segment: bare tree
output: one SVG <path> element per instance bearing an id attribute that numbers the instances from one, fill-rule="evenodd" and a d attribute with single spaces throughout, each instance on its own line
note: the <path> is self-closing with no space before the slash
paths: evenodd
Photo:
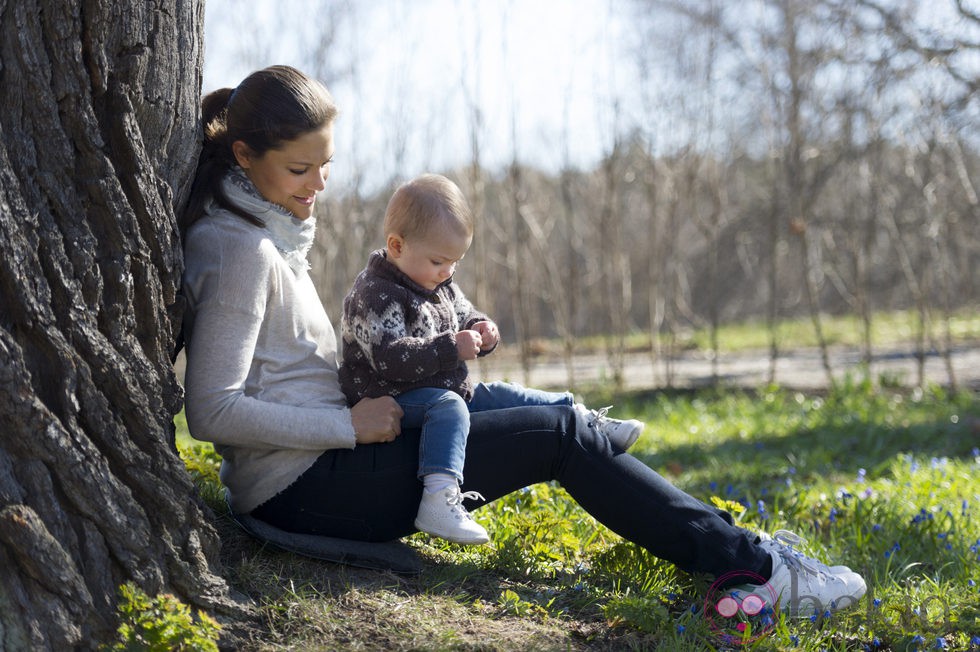
<path id="1" fill-rule="evenodd" d="M 553 291 L 558 301 L 555 307 L 556 327 L 562 343 L 562 352 L 566 373 L 566 383 L 569 391 L 574 391 L 577 384 L 574 359 L 576 348 L 575 316 L 582 299 L 581 294 L 581 282 L 578 261 L 580 255 L 578 247 L 578 226 L 572 188 L 574 176 L 570 160 L 569 148 L 570 132 L 567 116 L 569 102 L 566 98 L 562 135 L 563 149 L 563 161 L 558 180 L 560 197 L 561 234 L 560 239 L 564 245 L 563 259 L 565 281 Z"/>
<path id="2" fill-rule="evenodd" d="M 480 70 L 482 46 L 481 32 L 478 28 L 472 38 L 463 21 L 463 13 L 459 10 L 457 35 L 459 39 L 462 62 L 460 69 L 460 87 L 462 91 L 469 141 L 469 161 L 465 168 L 463 187 L 474 217 L 474 242 L 466 265 L 472 284 L 471 296 L 479 308 L 494 314 L 494 305 L 488 271 L 488 253 L 490 246 L 487 240 L 489 230 L 485 220 L 486 190 L 482 158 L 485 130 Z M 483 370 L 485 358 L 477 359 L 477 365 Z"/>
<path id="3" fill-rule="evenodd" d="M 5 90 L 0 101 L 0 281 L 3 309 L 0 326 L 0 559 L 0 635 L 6 649 L 59 650 L 95 647 L 114 633 L 116 588 L 130 580 L 152 595 L 166 590 L 199 607 L 230 608 L 226 584 L 216 573 L 218 541 L 173 445 L 173 420 L 183 397 L 170 360 L 181 315 L 178 294 L 183 261 L 175 216 L 188 191 L 199 145 L 198 119 L 202 61 L 202 2 L 69 2 L 41 1 L 0 4 L 0 82 Z"/>
<path id="4" fill-rule="evenodd" d="M 623 240 L 623 218 L 620 203 L 620 179 L 622 164 L 621 158 L 622 144 L 614 126 L 613 145 L 601 163 L 600 178 L 602 197 L 598 225 L 598 238 L 603 284 L 600 301 L 601 311 L 608 319 L 609 330 L 604 338 L 606 342 L 606 355 L 612 371 L 612 381 L 616 387 L 622 387 L 624 380 L 625 338 L 628 330 L 629 314 L 632 298 L 628 257 Z"/>
<path id="5" fill-rule="evenodd" d="M 519 162 L 515 138 L 513 161 L 508 169 L 508 180 L 507 195 L 509 199 L 508 223 L 506 253 L 506 265 L 511 283 L 507 290 L 510 300 L 515 329 L 515 337 L 518 348 L 524 384 L 531 385 L 531 378 L 533 351 L 532 347 L 533 313 L 529 293 L 530 280 L 522 272 L 531 270 L 527 255 L 527 225 L 523 215 L 525 211 L 526 193 L 523 169 Z"/>

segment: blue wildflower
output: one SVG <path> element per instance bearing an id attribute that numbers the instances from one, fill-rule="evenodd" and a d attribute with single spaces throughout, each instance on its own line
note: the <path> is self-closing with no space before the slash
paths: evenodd
<path id="1" fill-rule="evenodd" d="M 912 518 L 911 523 L 916 524 L 929 520 L 933 520 L 934 516 L 924 508 L 920 508 L 919 512 Z"/>
<path id="2" fill-rule="evenodd" d="M 677 632 L 678 634 L 682 634 L 684 633 L 686 629 L 684 625 L 678 623 L 677 628 Z"/>
<path id="3" fill-rule="evenodd" d="M 859 468 L 857 472 L 857 483 L 864 483 L 866 479 L 866 473 L 867 473 L 865 468 Z"/>
<path id="4" fill-rule="evenodd" d="M 941 637 L 937 637 L 935 645 L 935 649 L 947 649 L 948 645 L 945 639 Z"/>

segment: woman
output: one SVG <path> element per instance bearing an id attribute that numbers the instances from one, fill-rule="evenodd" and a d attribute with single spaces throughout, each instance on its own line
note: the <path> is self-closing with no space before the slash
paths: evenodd
<path id="1" fill-rule="evenodd" d="M 186 416 L 193 437 L 213 442 L 222 459 L 221 475 L 232 509 L 287 531 L 367 541 L 386 541 L 412 534 L 423 485 L 416 478 L 420 432 L 400 429 L 401 410 L 392 397 L 364 399 L 348 409 L 337 378 L 337 339 L 308 274 L 306 258 L 314 232 L 313 209 L 317 193 L 324 189 L 334 151 L 333 126 L 337 111 L 326 88 L 294 69 L 278 65 L 251 74 L 237 88 L 212 92 L 203 101 L 205 144 L 185 221 L 185 294 L 189 305 L 184 325 L 187 339 Z M 464 468 L 465 486 L 476 487 L 490 501 L 534 483 L 555 480 L 589 513 L 615 532 L 688 571 L 710 573 L 738 592 L 757 595 L 806 614 L 854 605 L 866 590 L 863 579 L 845 567 L 827 567 L 769 536 L 759 537 L 734 525 L 731 516 L 684 493 L 591 428 L 582 414 L 570 407 L 537 407 L 490 411 L 472 415 Z M 475 503 L 473 496 L 458 490 L 447 499 L 459 505 Z"/>

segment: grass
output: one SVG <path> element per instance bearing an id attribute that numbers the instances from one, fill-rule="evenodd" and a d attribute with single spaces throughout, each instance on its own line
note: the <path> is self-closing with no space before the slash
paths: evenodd
<path id="1" fill-rule="evenodd" d="M 872 316 L 870 337 L 876 350 L 895 346 L 910 347 L 920 329 L 918 314 L 914 311 L 881 311 Z M 720 326 L 718 334 L 718 345 L 722 354 L 754 350 L 768 350 L 770 343 L 771 333 L 765 321 L 747 321 Z M 826 343 L 830 346 L 860 348 L 863 344 L 862 339 L 863 325 L 856 315 L 821 315 L 821 327 Z M 815 347 L 819 344 L 812 322 L 806 317 L 779 320 L 774 328 L 778 345 L 783 350 L 790 348 Z M 953 345 L 972 344 L 980 340 L 980 312 L 974 307 L 968 307 L 950 316 L 949 335 Z M 685 329 L 675 335 L 677 346 L 684 349 L 707 351 L 711 349 L 710 334 L 707 328 Z M 937 315 L 931 315 L 931 320 L 926 326 L 926 348 L 942 346 L 945 338 L 944 325 Z M 647 351 L 650 347 L 650 333 L 636 331 L 627 336 L 626 349 L 630 351 Z M 576 339 L 576 347 L 579 352 L 604 350 L 605 338 L 596 336 Z M 559 341 L 540 340 L 535 342 L 535 350 L 539 353 L 558 354 L 561 345 Z"/>
<path id="2" fill-rule="evenodd" d="M 758 530 L 790 529 L 805 537 L 807 553 L 860 570 L 870 589 L 857 608 L 826 617 L 749 622 L 758 631 L 742 640 L 727 639 L 728 649 L 777 650 L 980 650 L 980 403 L 974 393 L 949 394 L 939 388 L 905 391 L 853 382 L 819 394 L 790 393 L 775 387 L 756 391 L 644 392 L 612 397 L 595 393 L 585 398 L 592 404 L 616 403 L 616 414 L 647 420 L 647 433 L 634 448 L 637 456 L 696 497 L 729 506 L 743 526 Z M 217 457 L 207 445 L 193 443 L 180 420 L 178 444 L 223 537 L 225 576 L 234 588 L 250 597 L 261 617 L 234 645 L 244 649 L 445 650 L 714 650 L 725 641 L 704 606 L 711 589 L 707 578 L 688 575 L 605 529 L 576 506 L 559 486 L 540 483 L 474 512 L 491 534 L 492 544 L 468 549 L 418 534 L 406 539 L 424 559 L 425 569 L 418 578 L 347 568 L 268 550 L 238 532 L 228 520 L 217 479 Z"/>

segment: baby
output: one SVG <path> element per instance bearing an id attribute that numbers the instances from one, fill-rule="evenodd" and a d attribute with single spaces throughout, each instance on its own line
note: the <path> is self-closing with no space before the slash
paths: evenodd
<path id="1" fill-rule="evenodd" d="M 390 199 L 384 219 L 385 249 L 374 251 L 344 301 L 342 322 L 343 356 L 340 372 L 341 385 L 351 406 L 363 397 L 393 396 L 404 410 L 403 428 L 421 428 L 418 474 L 424 485 L 415 525 L 421 531 L 462 544 L 481 544 L 490 541 L 486 531 L 462 506 L 463 499 L 483 499 L 476 491 L 460 492 L 470 412 L 520 406 L 573 405 L 588 416 L 590 424 L 624 451 L 636 441 L 645 425 L 637 420 L 622 421 L 606 417 L 606 408 L 594 412 L 575 402 L 572 394 L 547 392 L 506 382 L 472 383 L 465 363 L 492 352 L 501 339 L 496 324 L 473 306 L 452 278 L 456 268 L 473 240 L 473 219 L 464 195 L 454 183 L 441 175 L 425 174 L 401 185 Z"/>

